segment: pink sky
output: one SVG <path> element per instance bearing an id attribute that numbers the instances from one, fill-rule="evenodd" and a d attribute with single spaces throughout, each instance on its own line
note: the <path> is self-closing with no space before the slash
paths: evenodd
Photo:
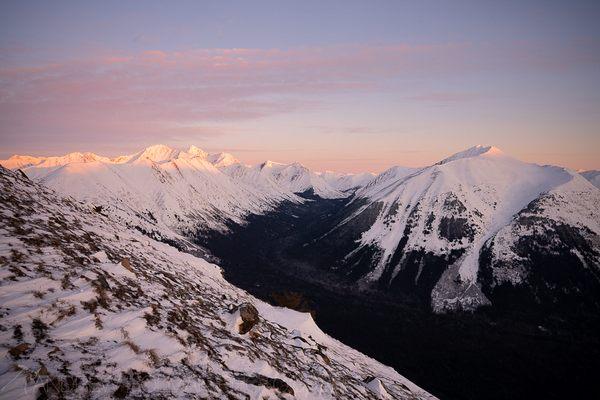
<path id="1" fill-rule="evenodd" d="M 179 9 L 176 36 L 171 34 L 172 21 L 163 19 L 163 14 L 152 15 L 154 23 L 141 27 L 133 19 L 126 24 L 117 6 L 109 15 L 92 14 L 83 6 L 80 11 L 96 22 L 95 26 L 64 19 L 56 10 L 19 9 L 18 18 L 5 13 L 4 39 L 0 39 L 0 159 L 14 154 L 53 155 L 74 151 L 91 151 L 107 155 L 128 153 L 158 142 L 183 148 L 191 143 L 211 151 L 227 150 L 249 164 L 269 159 L 285 162 L 299 161 L 312 168 L 345 171 L 380 171 L 393 165 L 422 166 L 476 144 L 491 144 L 522 160 L 563 165 L 576 169 L 600 169 L 600 78 L 600 39 L 580 20 L 569 20 L 567 25 L 555 25 L 569 16 L 561 10 L 527 7 L 512 16 L 472 7 L 466 8 L 492 22 L 497 15 L 507 19 L 501 24 L 471 25 L 471 16 L 460 17 L 447 32 L 437 31 L 447 22 L 440 13 L 428 31 L 421 29 L 427 18 L 418 23 L 406 16 L 404 32 L 391 19 L 384 33 L 381 26 L 390 10 L 380 9 L 376 19 L 368 19 L 369 10 L 357 9 L 349 21 L 330 19 L 331 27 L 316 24 L 311 13 L 302 15 L 308 25 L 297 35 L 284 29 L 283 20 L 274 20 L 252 9 L 244 12 L 265 24 L 265 33 L 258 22 L 242 32 L 243 18 L 214 29 L 219 35 L 196 34 L 201 25 Z M 206 46 L 189 44 L 186 37 L 211 38 Z M 296 14 L 290 13 L 285 21 L 294 24 Z M 331 36 L 342 29 L 347 39 Z M 227 10 L 227 16 L 243 12 L 239 10 Z M 160 41 L 161 31 L 170 41 Z"/>

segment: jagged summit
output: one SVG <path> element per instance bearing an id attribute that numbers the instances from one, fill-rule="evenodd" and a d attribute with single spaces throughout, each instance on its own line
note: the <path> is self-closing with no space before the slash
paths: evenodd
<path id="1" fill-rule="evenodd" d="M 61 156 L 42 156 L 14 155 L 6 160 L 0 160 L 0 164 L 9 169 L 24 168 L 35 166 L 41 168 L 56 167 L 74 163 L 85 163 L 97 161 L 109 164 L 118 164 L 142 162 L 150 160 L 155 163 L 163 163 L 179 159 L 189 159 L 197 157 L 207 161 L 218 168 L 240 162 L 234 156 L 228 153 L 221 152 L 217 153 L 209 153 L 194 145 L 189 146 L 187 150 L 177 149 L 167 145 L 161 144 L 156 144 L 147 147 L 142 150 L 132 154 L 120 155 L 112 158 L 101 156 L 91 152 L 74 152 Z"/>
<path id="2" fill-rule="evenodd" d="M 40 182 L 64 194 L 89 201 L 122 214 L 124 219 L 139 224 L 156 223 L 166 230 L 172 230 L 177 235 L 201 225 L 205 229 L 216 230 L 225 229 L 225 221 L 242 222 L 247 215 L 266 212 L 283 200 L 298 202 L 302 201 L 298 194 L 308 192 L 324 198 L 339 198 L 348 196 L 330 185 L 314 172 L 297 164 L 282 164 L 271 162 L 264 163 L 265 168 L 243 166 L 233 155 L 226 153 L 209 153 L 195 146 L 191 146 L 185 150 L 158 143 L 132 154 L 109 158 L 90 153 L 72 153 L 58 157 L 38 157 L 16 156 L 0 163 L 11 169 L 21 169 L 30 179 Z M 149 221 L 139 215 L 152 215 Z"/>
<path id="3" fill-rule="evenodd" d="M 330 171 L 324 171 L 317 174 L 333 187 L 341 191 L 346 191 L 364 187 L 375 178 L 376 174 L 370 172 L 358 173 L 341 173 Z"/>
<path id="4" fill-rule="evenodd" d="M 61 166 L 70 163 L 85 163 L 97 161 L 104 161 L 109 162 L 108 158 L 100 156 L 90 152 L 72 152 L 63 156 L 41 157 L 36 157 L 24 155 L 13 155 L 8 160 L 0 161 L 0 164 L 10 169 L 21 168 L 37 165 L 49 167 Z"/>

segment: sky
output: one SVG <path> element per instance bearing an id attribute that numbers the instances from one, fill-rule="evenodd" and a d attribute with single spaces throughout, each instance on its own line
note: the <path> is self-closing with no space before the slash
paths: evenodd
<path id="1" fill-rule="evenodd" d="M 297 161 L 317 170 L 379 172 L 393 165 L 424 166 L 476 144 L 493 145 L 524 161 L 565 166 L 575 169 L 600 169 L 600 2 L 596 1 L 239 1 L 4 1 L 0 2 L 0 159 L 15 154 L 58 155 L 73 151 L 91 151 L 108 156 L 132 153 L 157 142 L 185 149 L 190 143 L 209 151 L 229 151 L 248 164 L 268 159 L 281 162 Z"/>

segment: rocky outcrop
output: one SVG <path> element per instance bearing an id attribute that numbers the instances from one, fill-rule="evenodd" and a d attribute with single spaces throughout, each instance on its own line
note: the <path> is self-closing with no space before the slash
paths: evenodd
<path id="1" fill-rule="evenodd" d="M 239 312 L 242 322 L 239 326 L 239 334 L 245 334 L 251 330 L 259 321 L 259 313 L 255 306 L 250 303 L 245 303 L 236 308 Z"/>

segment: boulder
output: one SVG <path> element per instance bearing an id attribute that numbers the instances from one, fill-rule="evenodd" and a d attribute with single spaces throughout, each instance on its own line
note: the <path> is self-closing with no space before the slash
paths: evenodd
<path id="1" fill-rule="evenodd" d="M 250 303 L 242 303 L 238 308 L 239 313 L 242 320 L 242 322 L 239 326 L 239 333 L 244 334 L 251 330 L 259 321 L 259 315 L 258 311 L 255 306 Z"/>

